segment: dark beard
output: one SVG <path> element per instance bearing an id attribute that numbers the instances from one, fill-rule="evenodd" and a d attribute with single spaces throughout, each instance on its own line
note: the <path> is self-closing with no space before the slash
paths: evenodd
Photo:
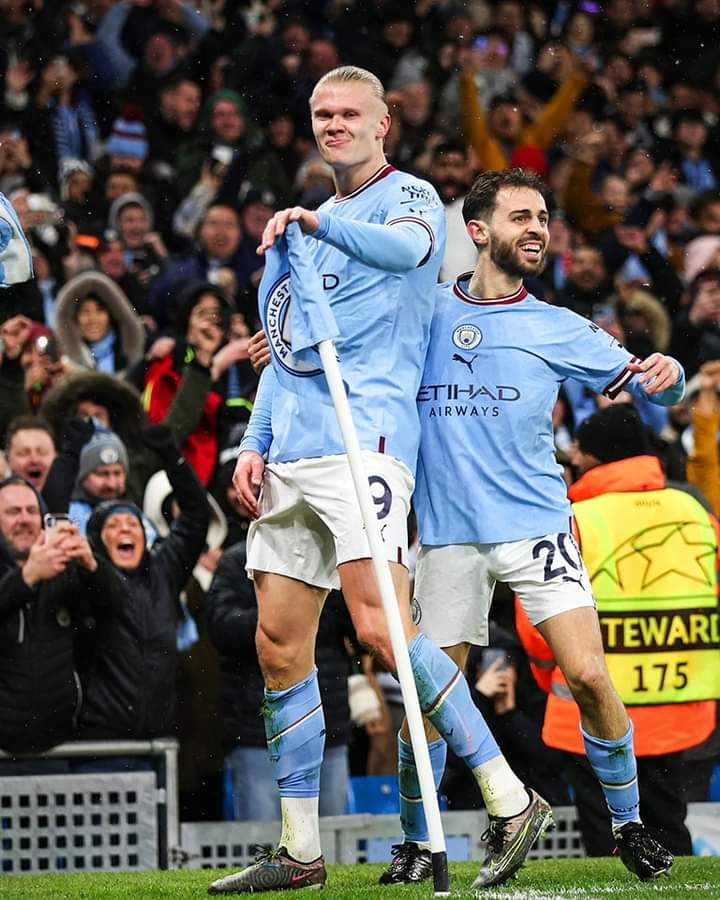
<path id="1" fill-rule="evenodd" d="M 546 252 L 541 258 L 541 264 L 536 268 L 522 262 L 514 253 L 512 244 L 494 238 L 491 242 L 490 259 L 504 273 L 514 278 L 521 278 L 539 275 L 544 270 L 547 257 Z"/>
<path id="2" fill-rule="evenodd" d="M 30 550 L 29 548 L 25 550 L 21 550 L 14 545 L 7 543 L 6 544 L 9 554 L 12 559 L 18 562 L 25 561 L 28 559 Z"/>

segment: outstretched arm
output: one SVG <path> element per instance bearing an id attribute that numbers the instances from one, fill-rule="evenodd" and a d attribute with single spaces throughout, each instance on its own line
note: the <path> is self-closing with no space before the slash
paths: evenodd
<path id="1" fill-rule="evenodd" d="M 383 224 L 344 220 L 326 213 L 306 210 L 300 206 L 277 212 L 267 224 L 257 252 L 261 254 L 271 247 L 277 237 L 283 234 L 288 224 L 293 221 L 299 222 L 303 232 L 330 244 L 355 259 L 371 267 L 398 273 L 411 270 L 423 264 L 432 254 L 436 245 L 435 230 L 429 218 L 416 214 L 398 215 Z"/>
<path id="2" fill-rule="evenodd" d="M 546 351 L 549 365 L 565 377 L 574 378 L 612 400 L 624 389 L 657 405 L 669 406 L 681 401 L 685 388 L 684 368 L 674 359 L 661 353 L 653 353 L 644 360 L 634 357 L 614 337 L 594 323 L 568 310 L 556 309 L 548 320 L 548 328 L 554 329 L 547 337 Z"/>

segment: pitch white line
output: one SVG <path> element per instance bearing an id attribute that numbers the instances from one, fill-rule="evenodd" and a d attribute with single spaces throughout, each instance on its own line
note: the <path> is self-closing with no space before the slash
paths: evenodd
<path id="1" fill-rule="evenodd" d="M 569 898 L 592 898 L 602 894 L 617 894 L 627 886 L 615 885 L 595 886 L 587 888 L 546 889 L 528 888 L 514 891 L 485 889 L 476 892 L 475 896 L 484 900 L 569 900 Z M 649 882 L 647 886 L 652 886 L 653 893 L 660 894 L 670 892 L 700 893 L 705 896 L 712 897 L 718 897 L 718 884 L 677 882 L 665 883 Z M 628 885 L 626 889 L 631 889 L 632 885 Z"/>

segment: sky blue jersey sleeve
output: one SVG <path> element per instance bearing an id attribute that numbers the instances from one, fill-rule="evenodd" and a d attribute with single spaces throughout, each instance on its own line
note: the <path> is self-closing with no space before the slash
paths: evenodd
<path id="1" fill-rule="evenodd" d="M 422 265 L 432 257 L 437 245 L 438 236 L 444 233 L 444 209 L 434 189 L 427 183 L 418 181 L 417 185 L 401 183 L 388 192 L 383 223 L 369 223 L 334 215 L 326 211 L 319 211 L 320 226 L 311 236 L 327 243 L 366 265 L 386 271 L 398 273 L 412 270 Z"/>
<path id="2" fill-rule="evenodd" d="M 273 439 L 272 424 L 272 405 L 276 382 L 276 375 L 272 365 L 268 365 L 262 372 L 249 423 L 241 442 L 241 451 L 254 451 L 266 457 Z"/>
<path id="3" fill-rule="evenodd" d="M 641 360 L 633 355 L 615 338 L 596 324 L 568 310 L 555 308 L 557 318 L 563 320 L 546 322 L 557 337 L 551 338 L 551 352 L 548 358 L 551 367 L 564 378 L 573 378 L 613 400 L 623 389 L 656 405 L 671 406 L 683 398 L 685 387 L 685 376 L 681 365 L 674 360 L 678 368 L 679 378 L 674 385 L 657 394 L 646 394 L 645 386 L 638 383 L 637 375 L 627 367 L 630 362 L 637 363 Z"/>
<path id="4" fill-rule="evenodd" d="M 685 373 L 681 364 L 674 357 L 670 357 L 677 366 L 679 373 L 679 377 L 675 384 L 656 394 L 648 394 L 645 389 L 646 386 L 638 383 L 637 375 L 634 375 L 627 384 L 625 388 L 632 394 L 643 398 L 656 405 L 667 406 L 671 406 L 680 402 L 683 398 L 685 394 L 686 382 Z"/>

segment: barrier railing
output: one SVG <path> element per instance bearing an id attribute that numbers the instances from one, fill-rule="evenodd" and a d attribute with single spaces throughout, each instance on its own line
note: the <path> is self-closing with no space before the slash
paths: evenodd
<path id="1" fill-rule="evenodd" d="M 61 773 L 0 775 L 0 874 L 69 871 L 240 867 L 252 861 L 259 848 L 274 846 L 279 834 L 278 822 L 220 822 L 180 823 L 178 812 L 177 765 L 177 741 L 169 739 L 144 742 L 76 742 L 63 745 L 37 757 L 25 756 L 13 760 L 32 765 L 35 760 L 68 760 L 68 770 Z M 386 862 L 391 844 L 400 839 L 399 816 L 363 814 L 321 818 L 321 840 L 328 863 Z M 446 812 L 442 815 L 450 860 L 476 860 L 481 857 L 487 818 L 483 811 L 467 812 Z M 531 858 L 579 857 L 585 855 L 574 807 L 554 807 L 557 828 L 529 853 Z M 689 805 L 688 826 L 693 836 L 695 853 L 720 854 L 720 803 Z M 121 756 L 152 759 L 152 771 L 116 771 L 85 773 L 71 770 L 74 762 L 84 763 Z"/>
<path id="2" fill-rule="evenodd" d="M 168 867 L 170 850 L 180 845 L 177 763 L 178 743 L 173 738 L 147 741 L 72 742 L 60 745 L 43 754 L 13 757 L 13 765 L 27 767 L 23 774 L 0 774 L 0 871 L 7 873 L 25 872 L 147 869 Z M 116 757 L 147 758 L 151 763 L 150 771 L 122 771 L 82 772 L 82 765 Z M 52 774 L 32 773 L 32 763 L 41 760 L 67 760 L 67 771 Z M 0 759 L 9 759 L 6 754 L 0 752 Z"/>
<path id="3" fill-rule="evenodd" d="M 258 849 L 275 846 L 279 833 L 279 823 L 249 822 L 181 823 L 181 844 L 177 852 L 171 855 L 171 865 L 187 868 L 241 867 L 251 862 Z M 323 852 L 328 863 L 350 864 L 364 862 L 386 862 L 390 857 L 390 845 L 402 840 L 398 815 L 363 814 L 321 818 L 320 825 Z M 442 817 L 447 843 L 449 860 L 478 860 L 481 856 L 483 846 L 482 835 L 488 825 L 485 811 L 443 812 Z M 555 807 L 553 811 L 557 827 L 531 851 L 530 858 L 585 856 L 574 807 Z"/>

